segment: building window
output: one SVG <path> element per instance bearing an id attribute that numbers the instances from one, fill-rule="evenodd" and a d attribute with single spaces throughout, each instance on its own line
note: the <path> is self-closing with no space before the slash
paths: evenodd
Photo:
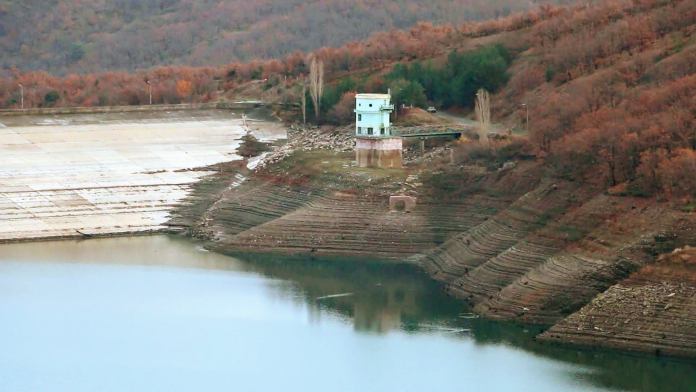
<path id="1" fill-rule="evenodd" d="M 358 121 L 362 121 L 362 114 L 358 114 Z"/>
<path id="2" fill-rule="evenodd" d="M 374 104 L 369 104 L 369 107 L 372 107 L 373 105 Z"/>
<path id="3" fill-rule="evenodd" d="M 372 127 L 368 127 L 367 130 L 368 135 L 373 135 L 373 129 Z"/>
<path id="4" fill-rule="evenodd" d="M 381 135 L 385 135 L 385 128 L 383 127 L 380 128 L 380 133 Z"/>
<path id="5" fill-rule="evenodd" d="M 357 130 L 359 135 L 360 134 L 362 133 L 362 127 L 358 127 Z"/>

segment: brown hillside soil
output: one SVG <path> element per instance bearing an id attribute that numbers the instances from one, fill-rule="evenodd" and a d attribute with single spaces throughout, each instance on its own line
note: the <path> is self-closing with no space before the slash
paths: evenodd
<path id="1" fill-rule="evenodd" d="M 660 257 L 656 263 L 646 266 L 619 283 L 614 285 L 576 313 L 562 321 L 540 336 L 543 341 L 560 341 L 583 345 L 600 346 L 649 352 L 659 354 L 686 356 L 696 356 L 696 249 L 687 247 L 673 253 Z"/>

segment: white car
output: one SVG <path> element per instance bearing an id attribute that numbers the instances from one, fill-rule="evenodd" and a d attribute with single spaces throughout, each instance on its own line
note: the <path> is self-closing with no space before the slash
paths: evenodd
<path id="1" fill-rule="evenodd" d="M 436 113 L 437 111 L 437 110 L 434 106 L 430 106 L 427 108 L 427 112 L 432 113 Z"/>

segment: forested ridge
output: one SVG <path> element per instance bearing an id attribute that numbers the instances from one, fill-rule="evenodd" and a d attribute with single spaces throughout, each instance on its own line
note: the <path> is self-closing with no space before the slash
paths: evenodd
<path id="1" fill-rule="evenodd" d="M 502 18 L 480 22 L 471 22 L 456 26 L 420 22 L 406 30 L 394 30 L 374 33 L 367 40 L 351 42 L 339 47 L 323 47 L 310 53 L 296 51 L 282 58 L 229 63 L 221 66 L 205 66 L 197 67 L 168 65 L 130 72 L 114 71 L 87 73 L 73 73 L 62 76 L 43 71 L 28 71 L 15 68 L 5 70 L 0 81 L 0 107 L 18 107 L 20 103 L 19 83 L 24 86 L 25 107 L 130 105 L 143 104 L 149 102 L 146 82 L 152 83 L 153 103 L 207 102 L 218 98 L 249 82 L 262 83 L 265 90 L 285 86 L 273 99 L 297 103 L 297 98 L 290 89 L 308 74 L 308 58 L 315 57 L 323 61 L 328 81 L 336 82 L 345 74 L 371 74 L 376 77 L 377 70 L 386 69 L 396 62 L 408 59 L 425 59 L 447 54 L 451 50 L 465 46 L 473 39 L 507 31 L 513 31 L 552 17 L 565 8 L 548 6 L 543 8 Z M 365 88 L 378 89 L 383 87 L 383 83 L 375 83 Z"/>
<path id="2" fill-rule="evenodd" d="M 21 0 L 0 0 L 0 68 L 17 67 L 22 70 L 42 70 L 60 74 L 118 70 L 129 71 L 161 65 L 220 65 L 232 62 L 284 57 L 294 51 L 309 51 L 326 46 L 338 46 L 347 42 L 365 39 L 373 32 L 407 28 L 421 21 L 458 24 L 466 21 L 499 17 L 543 3 L 558 3 L 564 0 L 408 0 L 390 1 L 368 0 L 254 0 Z"/>
<path id="3" fill-rule="evenodd" d="M 519 128 L 529 112 L 529 134 L 512 147 L 544 160 L 557 176 L 606 186 L 612 193 L 649 196 L 658 193 L 679 197 L 696 197 L 696 64 L 696 4 L 691 0 L 615 0 L 569 7 L 548 6 L 496 20 L 452 26 L 417 25 L 408 29 L 373 34 L 369 39 L 334 48 L 324 47 L 308 55 L 298 52 L 277 60 L 257 60 L 214 67 L 161 67 L 135 73 L 114 72 L 56 77 L 45 73 L 12 71 L 0 81 L 0 106 L 17 108 L 19 96 L 18 83 L 24 85 L 26 106 L 81 106 L 147 103 L 146 81 L 152 82 L 154 103 L 171 103 L 215 100 L 250 85 L 283 103 L 299 104 L 302 81 L 307 77 L 309 56 L 323 60 L 327 80 L 319 122 L 350 118 L 354 92 L 382 92 L 391 87 L 396 99 L 420 105 L 435 103 L 447 106 L 471 107 L 472 92 L 483 86 L 494 92 L 492 102 L 494 119 Z"/>

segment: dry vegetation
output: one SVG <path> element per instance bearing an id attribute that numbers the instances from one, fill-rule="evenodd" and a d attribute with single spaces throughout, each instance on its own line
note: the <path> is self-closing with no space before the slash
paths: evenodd
<path id="1" fill-rule="evenodd" d="M 436 65 L 446 59 L 459 63 L 489 59 L 500 66 L 499 60 L 485 53 L 499 52 L 498 57 L 512 57 L 508 77 L 493 80 L 498 91 L 491 98 L 493 116 L 521 129 L 526 113 L 521 104 L 528 105 L 530 122 L 529 142 L 533 152 L 564 178 L 592 182 L 621 193 L 646 196 L 657 192 L 687 200 L 696 196 L 694 176 L 696 139 L 696 40 L 695 36 L 696 4 L 688 0 L 613 0 L 595 4 L 566 7 L 547 6 L 493 21 L 466 24 L 458 27 L 419 24 L 409 30 L 378 33 L 366 40 L 339 47 L 317 49 L 311 57 L 322 61 L 327 84 L 322 100 L 316 100 L 331 121 L 350 121 L 354 91 L 382 91 L 391 86 L 402 101 L 443 99 L 453 104 L 468 105 L 474 100 L 468 97 L 452 97 L 450 91 L 433 92 L 444 82 L 461 83 L 462 90 L 475 91 L 482 74 L 459 75 L 457 66 L 433 71 L 442 80 L 428 81 L 411 75 L 414 68 L 394 69 L 394 64 L 424 63 L 431 58 Z M 155 103 L 210 101 L 242 88 L 247 91 L 272 92 L 280 102 L 299 104 L 302 82 L 310 71 L 308 57 L 297 52 L 281 60 L 260 60 L 212 68 L 169 67 L 134 73 L 105 73 L 56 77 L 43 73 L 22 73 L 16 70 L 0 81 L 0 104 L 14 108 L 19 104 L 17 82 L 25 86 L 27 106 L 140 104 L 148 101 L 144 80 L 152 82 Z M 501 48 L 467 57 L 447 55 L 456 48 L 470 51 L 480 45 Z"/>

